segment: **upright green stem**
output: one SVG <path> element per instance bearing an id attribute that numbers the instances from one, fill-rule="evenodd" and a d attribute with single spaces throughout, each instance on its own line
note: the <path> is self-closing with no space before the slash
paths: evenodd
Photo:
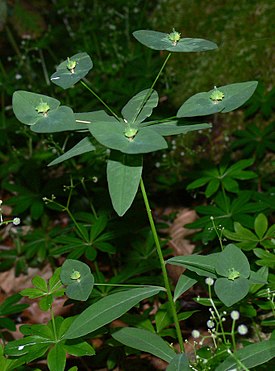
<path id="1" fill-rule="evenodd" d="M 150 207 L 147 195 L 142 178 L 141 177 L 140 185 L 142 194 L 146 209 L 150 225 L 155 243 L 160 263 L 164 281 L 164 283 L 170 307 L 173 317 L 180 348 L 181 352 L 184 352 L 184 345 L 181 331 L 175 305 L 172 294 L 171 290 L 168 276 L 165 263 L 160 244 L 158 236 Z"/>
<path id="2" fill-rule="evenodd" d="M 236 352 L 236 347 L 235 332 L 235 328 L 236 320 L 233 320 L 231 332 L 231 336 L 233 348 L 234 352 Z"/>
<path id="3" fill-rule="evenodd" d="M 54 336 L 54 337 L 57 342 L 57 334 L 55 322 L 54 311 L 53 313 L 52 305 L 50 309 L 52 323 Z"/>
<path id="4" fill-rule="evenodd" d="M 98 96 L 93 89 L 90 88 L 85 82 L 81 80 L 81 84 L 95 96 L 106 108 L 109 112 L 111 112 L 114 117 L 119 120 L 119 118 L 113 110 Z"/>
<path id="5" fill-rule="evenodd" d="M 132 121 L 133 123 L 134 124 L 138 116 L 142 110 L 144 106 L 150 97 L 152 93 L 154 87 L 161 74 L 169 59 L 172 54 L 173 53 L 169 53 L 166 58 L 156 77 L 151 86 L 140 107 L 140 108 L 137 112 Z"/>

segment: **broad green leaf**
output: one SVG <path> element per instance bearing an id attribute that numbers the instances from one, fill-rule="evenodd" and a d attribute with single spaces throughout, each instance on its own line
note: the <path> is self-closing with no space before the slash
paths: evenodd
<path id="1" fill-rule="evenodd" d="M 40 94 L 24 91 L 16 91 L 13 95 L 12 104 L 14 113 L 17 119 L 24 124 L 29 125 L 34 125 L 40 120 L 44 118 L 43 113 L 39 113 L 36 108 L 38 107 L 41 102 L 48 104 L 49 108 L 48 112 L 54 112 L 59 107 L 60 103 L 59 101 L 53 98 Z"/>
<path id="2" fill-rule="evenodd" d="M 255 231 L 257 235 L 260 239 L 263 238 L 264 235 L 267 230 L 268 226 L 268 221 L 265 215 L 261 213 L 256 218 L 254 224 Z"/>
<path id="3" fill-rule="evenodd" d="M 64 349 L 62 344 L 58 343 L 49 351 L 47 358 L 47 363 L 50 371 L 63 371 L 65 370 L 66 360 L 66 352 Z"/>
<path id="4" fill-rule="evenodd" d="M 225 190 L 228 192 L 238 193 L 239 191 L 239 186 L 237 181 L 227 176 L 225 176 L 221 181 L 222 184 Z"/>
<path id="5" fill-rule="evenodd" d="M 53 343 L 53 340 L 38 336 L 27 336 L 27 337 L 9 342 L 5 347 L 5 354 L 12 356 L 22 356 L 26 354 L 41 350 L 46 351 L 49 346 Z"/>
<path id="6" fill-rule="evenodd" d="M 205 123 L 203 124 L 183 125 L 178 124 L 177 121 L 170 121 L 172 122 L 167 122 L 151 125 L 150 124 L 150 128 L 157 132 L 159 134 L 163 136 L 168 136 L 181 134 L 185 134 L 189 132 L 201 130 L 205 129 L 209 129 L 213 126 L 210 124 Z"/>
<path id="7" fill-rule="evenodd" d="M 211 98 L 212 94 L 217 90 L 215 88 L 207 92 L 199 93 L 189 98 L 180 108 L 177 113 L 177 117 L 191 117 L 208 115 L 220 112 L 224 113 L 232 111 L 240 107 L 251 97 L 255 90 L 257 86 L 257 81 L 247 81 L 249 82 L 238 83 L 222 86 L 217 89 L 225 95 L 221 100 L 212 100 Z"/>
<path id="8" fill-rule="evenodd" d="M 61 63 L 57 66 L 57 70 L 51 77 L 51 81 L 55 84 L 65 89 L 66 89 L 72 86 L 88 74 L 88 72 L 93 68 L 93 63 L 91 59 L 87 53 L 78 53 L 66 60 Z M 70 69 L 70 62 L 76 62 L 75 63 L 75 67 Z M 74 63 L 72 63 L 72 67 Z"/>
<path id="9" fill-rule="evenodd" d="M 242 240 L 244 240 L 258 242 L 259 240 L 255 234 L 248 229 L 242 226 L 240 223 L 236 222 L 234 223 L 234 227 L 236 234 L 242 238 Z"/>
<path id="10" fill-rule="evenodd" d="M 234 281 L 226 278 L 218 278 L 215 282 L 214 289 L 217 296 L 227 307 L 229 307 L 233 305 L 242 299 L 248 294 L 249 290 L 249 283 L 248 279 L 242 277 L 238 277 Z"/>
<path id="11" fill-rule="evenodd" d="M 209 277 L 216 278 L 215 268 L 214 268 L 216 264 L 216 260 L 219 259 L 219 253 L 215 254 L 213 254 L 206 256 L 199 255 L 183 256 L 178 256 L 171 258 L 166 261 L 166 263 L 185 267 L 186 268 L 197 273 L 199 275 Z"/>
<path id="12" fill-rule="evenodd" d="M 206 177 L 202 177 L 198 179 L 197 179 L 189 184 L 188 185 L 186 189 L 189 190 L 201 187 L 202 186 L 203 186 L 211 180 L 211 177 L 209 176 L 204 176 Z"/>
<path id="13" fill-rule="evenodd" d="M 218 189 L 220 184 L 220 181 L 221 180 L 213 178 L 215 179 L 211 179 L 206 188 L 205 192 L 205 196 L 208 198 L 212 196 Z"/>
<path id="14" fill-rule="evenodd" d="M 54 335 L 51 329 L 48 325 L 36 324 L 32 325 L 23 325 L 20 327 L 20 331 L 23 335 L 27 336 L 28 335 L 37 336 L 41 338 L 49 339 L 49 340 L 53 341 L 55 340 Z"/>
<path id="15" fill-rule="evenodd" d="M 180 322 L 181 321 L 185 320 L 189 318 L 195 313 L 199 311 L 200 310 L 195 310 L 193 311 L 185 311 L 178 314 L 178 318 Z"/>
<path id="16" fill-rule="evenodd" d="M 124 118 L 130 126 L 136 126 L 143 121 L 152 114 L 153 109 L 158 105 L 158 101 L 159 99 L 156 90 L 146 89 L 137 94 L 132 98 L 129 101 L 123 108 L 121 112 Z"/>
<path id="17" fill-rule="evenodd" d="M 217 49 L 217 45 L 213 42 L 206 40 L 202 39 L 188 38 L 181 38 L 177 43 L 173 43 L 169 38 L 169 34 L 161 32 L 149 30 L 139 30 L 134 32 L 133 31 L 133 35 L 139 42 L 148 47 L 155 50 L 166 50 L 172 52 L 198 52 L 210 50 Z"/>
<path id="18" fill-rule="evenodd" d="M 33 288 L 29 288 L 31 289 L 22 289 L 24 290 L 20 291 L 20 295 L 29 297 L 30 299 L 34 299 L 42 296 L 43 294 L 44 296 L 44 291 L 42 291 L 39 289 Z"/>
<path id="19" fill-rule="evenodd" d="M 225 248 L 219 255 L 219 259 L 216 260 L 215 268 L 217 273 L 222 276 L 227 277 L 229 276 L 229 271 L 233 269 L 238 272 L 239 272 L 240 276 L 245 277 L 243 278 L 248 278 L 250 274 L 250 265 L 248 260 L 244 253 L 239 248 L 232 244 L 228 244 Z"/>
<path id="20" fill-rule="evenodd" d="M 74 114 L 71 108 L 66 106 L 61 106 L 54 111 L 49 111 L 47 117 L 42 117 L 36 124 L 31 126 L 31 131 L 38 133 L 46 133 L 61 132 L 69 130 L 76 130 L 76 124 Z"/>
<path id="21" fill-rule="evenodd" d="M 107 178 L 109 191 L 113 206 L 118 215 L 120 216 L 124 215 L 126 211 L 130 208 L 137 192 L 142 172 L 142 162 L 143 160 L 141 155 L 129 155 L 118 152 L 111 151 L 111 156 L 107 163 Z"/>
<path id="22" fill-rule="evenodd" d="M 261 286 L 268 283 L 268 268 L 266 267 L 261 267 L 257 272 L 251 271 L 251 273 L 249 279 L 250 285 L 252 284 L 254 285 Z M 252 291 L 250 286 L 250 293 Z"/>
<path id="23" fill-rule="evenodd" d="M 38 289 L 39 289 L 44 292 L 48 292 L 47 282 L 41 277 L 39 276 L 35 276 L 32 280 L 32 284 Z"/>
<path id="24" fill-rule="evenodd" d="M 228 371 L 237 368 L 239 364 L 236 362 L 236 358 L 248 368 L 250 369 L 257 366 L 265 363 L 275 357 L 275 340 L 268 340 L 266 341 L 262 341 L 255 344 L 248 345 L 234 353 L 234 358 L 230 356 L 221 364 L 214 371 Z"/>
<path id="25" fill-rule="evenodd" d="M 60 278 L 63 284 L 67 285 L 66 294 L 69 298 L 76 300 L 80 300 L 84 301 L 87 300 L 92 291 L 94 283 L 94 278 L 92 274 L 88 265 L 77 260 L 67 259 L 63 265 L 60 274 Z"/>
<path id="26" fill-rule="evenodd" d="M 234 177 L 238 176 L 237 178 L 240 179 L 242 179 L 238 177 L 240 176 L 238 175 L 242 174 L 246 173 L 246 171 L 242 172 L 243 169 L 252 165 L 253 164 L 255 160 L 253 158 L 251 159 L 247 159 L 241 160 L 237 162 L 232 165 L 226 170 L 226 174 L 231 176 Z"/>
<path id="27" fill-rule="evenodd" d="M 72 340 L 66 340 L 65 344 L 63 344 L 63 348 L 65 349 L 68 354 L 78 357 L 89 356 L 95 355 L 95 351 L 93 347 L 91 345 L 84 341 L 79 339 L 74 339 Z"/>
<path id="28" fill-rule="evenodd" d="M 211 91 L 206 93 L 206 92 L 199 93 L 191 97 L 184 102 L 179 109 L 177 113 L 177 118 L 185 117 L 189 117 L 204 116 L 213 114 L 219 112 L 225 107 L 223 101 L 215 102 L 215 103 L 210 99 Z"/>
<path id="29" fill-rule="evenodd" d="M 127 346 L 131 347 L 138 350 L 152 354 L 157 357 L 162 359 L 167 362 L 169 362 L 173 359 L 175 355 L 175 351 L 158 335 L 143 329 L 125 327 L 119 330 L 112 334 L 112 337 L 116 340 Z"/>
<path id="30" fill-rule="evenodd" d="M 258 82 L 256 81 L 247 81 L 249 82 L 236 83 L 220 87 L 219 90 L 220 90 L 224 93 L 225 97 L 223 101 L 225 105 L 225 107 L 222 111 L 222 113 L 225 113 L 230 112 L 238 108 L 244 104 L 253 94 L 256 89 Z"/>
<path id="31" fill-rule="evenodd" d="M 193 285 L 197 283 L 197 280 L 190 278 L 183 274 L 179 277 L 179 278 L 174 291 L 174 301 L 175 301 L 185 292 L 193 286 Z"/>
<path id="32" fill-rule="evenodd" d="M 189 363 L 188 359 L 184 353 L 182 353 L 174 356 L 174 357 L 170 362 L 167 368 L 166 367 L 166 371 L 190 371 Z"/>
<path id="33" fill-rule="evenodd" d="M 163 137 L 148 127 L 140 128 L 134 137 L 128 138 L 125 134 L 126 124 L 119 121 L 114 118 L 108 122 L 95 122 L 89 125 L 89 129 L 91 133 L 97 141 L 108 148 L 114 149 L 124 153 L 131 154 L 139 154 L 153 152 L 158 150 L 167 148 L 167 144 Z"/>
<path id="34" fill-rule="evenodd" d="M 93 304 L 81 313 L 73 323 L 64 336 L 65 339 L 71 339 L 78 338 L 96 330 L 118 318 L 134 306 L 144 299 L 159 293 L 159 291 L 164 290 L 162 287 L 155 287 L 151 286 L 151 287 L 136 288 L 121 292 L 116 293 L 106 297 Z"/>
<path id="35" fill-rule="evenodd" d="M 81 154 L 96 150 L 95 149 L 95 148 L 88 137 L 86 137 L 83 139 L 73 147 L 62 155 L 57 158 L 47 165 L 50 166 L 55 165 L 60 163 L 75 156 L 81 155 Z"/>
<path id="36" fill-rule="evenodd" d="M 166 302 L 160 306 L 155 316 L 155 321 L 157 333 L 159 333 L 165 328 L 174 323 L 173 316 L 171 312 L 170 306 L 168 302 Z"/>
<path id="37" fill-rule="evenodd" d="M 269 237 L 270 239 L 270 237 L 274 239 L 275 237 L 275 224 L 271 226 L 266 233 L 265 237 Z M 273 245 L 275 242 L 275 240 L 274 242 Z"/>

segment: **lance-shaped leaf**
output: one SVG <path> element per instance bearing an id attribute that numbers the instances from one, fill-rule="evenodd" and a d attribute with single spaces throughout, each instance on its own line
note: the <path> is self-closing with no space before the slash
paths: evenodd
<path id="1" fill-rule="evenodd" d="M 116 340 L 127 346 L 135 349 L 152 354 L 157 357 L 162 359 L 167 362 L 170 362 L 175 356 L 175 352 L 160 336 L 149 331 L 143 329 L 133 328 L 126 327 L 119 330 L 112 334 L 112 337 Z"/>
<path id="2" fill-rule="evenodd" d="M 172 52 L 197 52 L 206 51 L 210 50 L 217 49 L 217 46 L 214 42 L 203 39 L 193 38 L 185 38 L 173 39 L 172 34 L 149 30 L 140 30 L 133 32 L 133 35 L 139 42 L 148 47 L 155 50 L 164 50 Z M 180 35 L 179 33 L 176 34 Z"/>
<path id="3" fill-rule="evenodd" d="M 174 301 L 175 301 L 185 292 L 197 283 L 197 280 L 189 277 L 183 274 L 179 277 L 174 292 Z"/>
<path id="4" fill-rule="evenodd" d="M 201 124 L 183 125 L 178 124 L 177 121 L 171 121 L 171 122 L 155 124 L 154 125 L 150 125 L 150 128 L 157 132 L 159 134 L 163 136 L 168 136 L 172 135 L 185 134 L 192 131 L 196 131 L 211 128 L 213 126 L 210 124 L 205 123 Z"/>
<path id="5" fill-rule="evenodd" d="M 64 335 L 64 339 L 71 339 L 78 338 L 96 330 L 118 318 L 141 301 L 158 293 L 165 288 L 154 286 L 147 286 L 149 287 L 136 288 L 121 292 L 116 293 L 104 298 L 93 304 L 81 313 L 72 324 L 68 330 Z"/>
<path id="6" fill-rule="evenodd" d="M 207 256 L 198 255 L 184 256 L 178 256 L 171 258 L 166 261 L 166 263 L 174 265 L 182 266 L 190 270 L 195 272 L 199 275 L 205 276 L 208 277 L 216 278 L 215 265 L 217 260 L 219 256 L 219 253 L 215 253 Z"/>
<path id="7" fill-rule="evenodd" d="M 63 162 L 64 161 L 76 156 L 95 150 L 95 148 L 88 137 L 86 137 L 83 139 L 73 147 L 62 155 L 57 158 L 47 165 L 50 166 L 55 165 Z"/>
<path id="8" fill-rule="evenodd" d="M 251 369 L 257 366 L 265 363 L 275 357 L 275 340 L 268 340 L 266 341 L 262 341 L 258 343 L 249 345 L 241 349 L 234 353 L 234 357 L 231 355 L 227 357 L 225 361 L 220 364 L 214 371 L 227 371 L 232 370 L 238 367 L 240 361 L 246 368 Z"/>
<path id="9" fill-rule="evenodd" d="M 130 208 L 137 192 L 142 172 L 142 155 L 129 155 L 121 153 L 113 150 L 107 164 L 107 178 L 109 191 L 113 206 L 118 215 L 120 216 L 124 215 L 126 211 Z"/>
<path id="10" fill-rule="evenodd" d="M 123 108 L 121 112 L 124 118 L 130 126 L 136 126 L 143 121 L 152 114 L 153 109 L 158 105 L 158 100 L 159 100 L 157 92 L 155 90 L 147 89 L 140 92 L 133 97 L 129 101 Z"/>
<path id="11" fill-rule="evenodd" d="M 78 53 L 64 61 L 57 66 L 57 70 L 51 77 L 51 81 L 55 84 L 65 89 L 66 89 L 72 86 L 85 76 L 86 76 L 93 66 L 93 62 L 87 53 Z"/>
<path id="12" fill-rule="evenodd" d="M 41 352 L 40 356 L 45 353 L 48 348 L 53 342 L 53 340 L 38 336 L 27 336 L 27 337 L 17 340 L 8 343 L 5 347 L 5 352 L 7 355 L 14 356 L 22 356 L 30 353 Z"/>
<path id="13" fill-rule="evenodd" d="M 64 348 L 63 349 L 63 344 L 58 343 L 54 345 L 54 346 L 49 352 L 47 358 L 47 363 L 50 371 L 63 371 L 65 370 L 66 362 L 66 352 Z"/>
<path id="14" fill-rule="evenodd" d="M 184 353 L 182 353 L 174 356 L 174 357 L 169 364 L 166 370 L 167 371 L 190 371 L 189 363 L 188 359 Z"/>
<path id="15" fill-rule="evenodd" d="M 177 117 L 191 117 L 208 115 L 213 114 L 219 112 L 224 113 L 232 111 L 240 107 L 251 97 L 257 87 L 258 81 L 247 81 L 249 82 L 237 83 L 228 85 L 213 89 L 207 92 L 199 93 L 189 98 L 180 108 L 177 113 Z"/>

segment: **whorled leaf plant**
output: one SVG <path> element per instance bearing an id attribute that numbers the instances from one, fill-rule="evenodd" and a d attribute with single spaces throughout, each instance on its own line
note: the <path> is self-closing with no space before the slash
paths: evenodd
<path id="1" fill-rule="evenodd" d="M 54 165 L 74 156 L 95 150 L 90 140 L 91 135 L 102 145 L 111 150 L 107 165 L 107 176 L 109 191 L 113 206 L 119 216 L 124 215 L 131 205 L 140 186 L 157 250 L 162 271 L 165 288 L 173 319 L 181 352 L 184 352 L 183 338 L 161 248 L 142 177 L 143 159 L 145 154 L 167 148 L 166 136 L 178 135 L 211 127 L 210 123 L 189 124 L 186 120 L 190 117 L 205 116 L 220 112 L 224 113 L 237 109 L 253 94 L 257 85 L 256 80 L 217 87 L 206 92 L 196 94 L 183 103 L 174 117 L 160 120 L 148 120 L 159 101 L 158 93 L 153 89 L 173 52 L 202 52 L 217 49 L 217 45 L 211 41 L 194 38 L 182 38 L 179 32 L 174 30 L 170 34 L 148 30 L 135 31 L 133 35 L 142 44 L 154 50 L 169 52 L 152 84 L 132 97 L 122 109 L 120 117 L 103 101 L 83 79 L 93 67 L 92 59 L 85 53 L 79 53 L 63 61 L 52 76 L 51 81 L 64 89 L 69 88 L 79 81 L 87 89 L 104 105 L 108 113 L 102 110 L 91 112 L 74 113 L 70 107 L 61 106 L 58 100 L 39 94 L 23 91 L 16 91 L 13 96 L 13 109 L 16 116 L 23 124 L 29 125 L 31 130 L 38 133 L 69 131 L 83 132 L 85 136 L 80 142 L 48 165 Z M 153 288 L 149 289 L 129 289 L 129 295 L 125 293 L 114 294 L 87 308 L 76 320 L 64 335 L 68 340 L 79 336 L 78 326 L 81 325 L 81 336 L 95 330 L 95 323 L 102 325 L 113 319 L 113 313 L 109 315 L 107 306 L 111 306 L 117 314 L 116 318 L 145 298 L 158 293 L 162 288 Z M 179 357 L 154 335 L 152 339 L 152 353 L 172 363 L 169 370 L 176 369 L 173 364 L 181 364 L 188 368 L 185 358 Z M 123 343 L 129 341 L 140 350 L 148 349 L 148 344 L 143 343 L 144 333 L 130 330 L 122 331 L 114 337 Z M 71 270 L 68 280 L 68 291 L 79 283 L 76 271 Z M 121 300 L 125 301 L 124 310 L 120 309 L 119 305 Z"/>

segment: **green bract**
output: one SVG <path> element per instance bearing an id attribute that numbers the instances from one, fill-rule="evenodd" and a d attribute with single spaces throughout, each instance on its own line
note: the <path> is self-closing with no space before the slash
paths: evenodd
<path id="1" fill-rule="evenodd" d="M 133 35 L 139 42 L 148 47 L 155 50 L 164 50 L 172 52 L 199 52 L 217 49 L 218 47 L 214 42 L 203 39 L 191 38 L 180 38 L 180 33 L 174 31 L 169 34 L 161 32 L 149 30 L 140 30 L 133 32 Z"/>
<path id="2" fill-rule="evenodd" d="M 65 89 L 71 87 L 85 76 L 86 76 L 93 66 L 93 63 L 90 57 L 87 53 L 78 53 L 64 61 L 57 66 L 57 70 L 51 77 L 51 81 L 55 84 Z"/>
<path id="3" fill-rule="evenodd" d="M 76 300 L 83 300 L 81 301 L 87 300 L 93 288 L 94 282 L 94 278 L 92 274 L 88 265 L 77 260 L 67 259 L 63 265 L 60 274 L 60 278 L 63 284 L 67 286 L 66 293 L 69 298 Z"/>
<path id="4" fill-rule="evenodd" d="M 233 111 L 241 106 L 251 97 L 257 87 L 258 81 L 247 81 L 249 82 L 238 83 L 222 86 L 217 89 L 216 87 L 210 91 L 206 92 L 199 93 L 189 98 L 180 108 L 177 113 L 177 117 L 188 117 L 203 116 L 213 114 L 219 112 L 224 113 Z"/>
<path id="5" fill-rule="evenodd" d="M 30 125 L 32 131 L 42 133 L 47 133 L 64 131 L 69 130 L 75 130 L 83 128 L 83 125 L 77 125 L 75 119 L 74 114 L 71 108 L 66 106 L 60 106 L 60 102 L 53 98 L 44 95 L 23 91 L 16 91 L 13 95 L 13 110 L 18 120 L 27 125 Z"/>
<path id="6" fill-rule="evenodd" d="M 179 256 L 169 259 L 167 263 L 185 267 L 199 275 L 210 277 L 215 279 L 215 283 L 214 287 L 216 294 L 221 301 L 228 307 L 233 305 L 242 299 L 248 294 L 250 285 L 253 283 L 249 281 L 250 276 L 255 272 L 251 272 L 248 260 L 244 254 L 239 248 L 232 244 L 228 244 L 222 252 L 208 255 L 206 256 L 195 255 L 187 256 Z"/>

